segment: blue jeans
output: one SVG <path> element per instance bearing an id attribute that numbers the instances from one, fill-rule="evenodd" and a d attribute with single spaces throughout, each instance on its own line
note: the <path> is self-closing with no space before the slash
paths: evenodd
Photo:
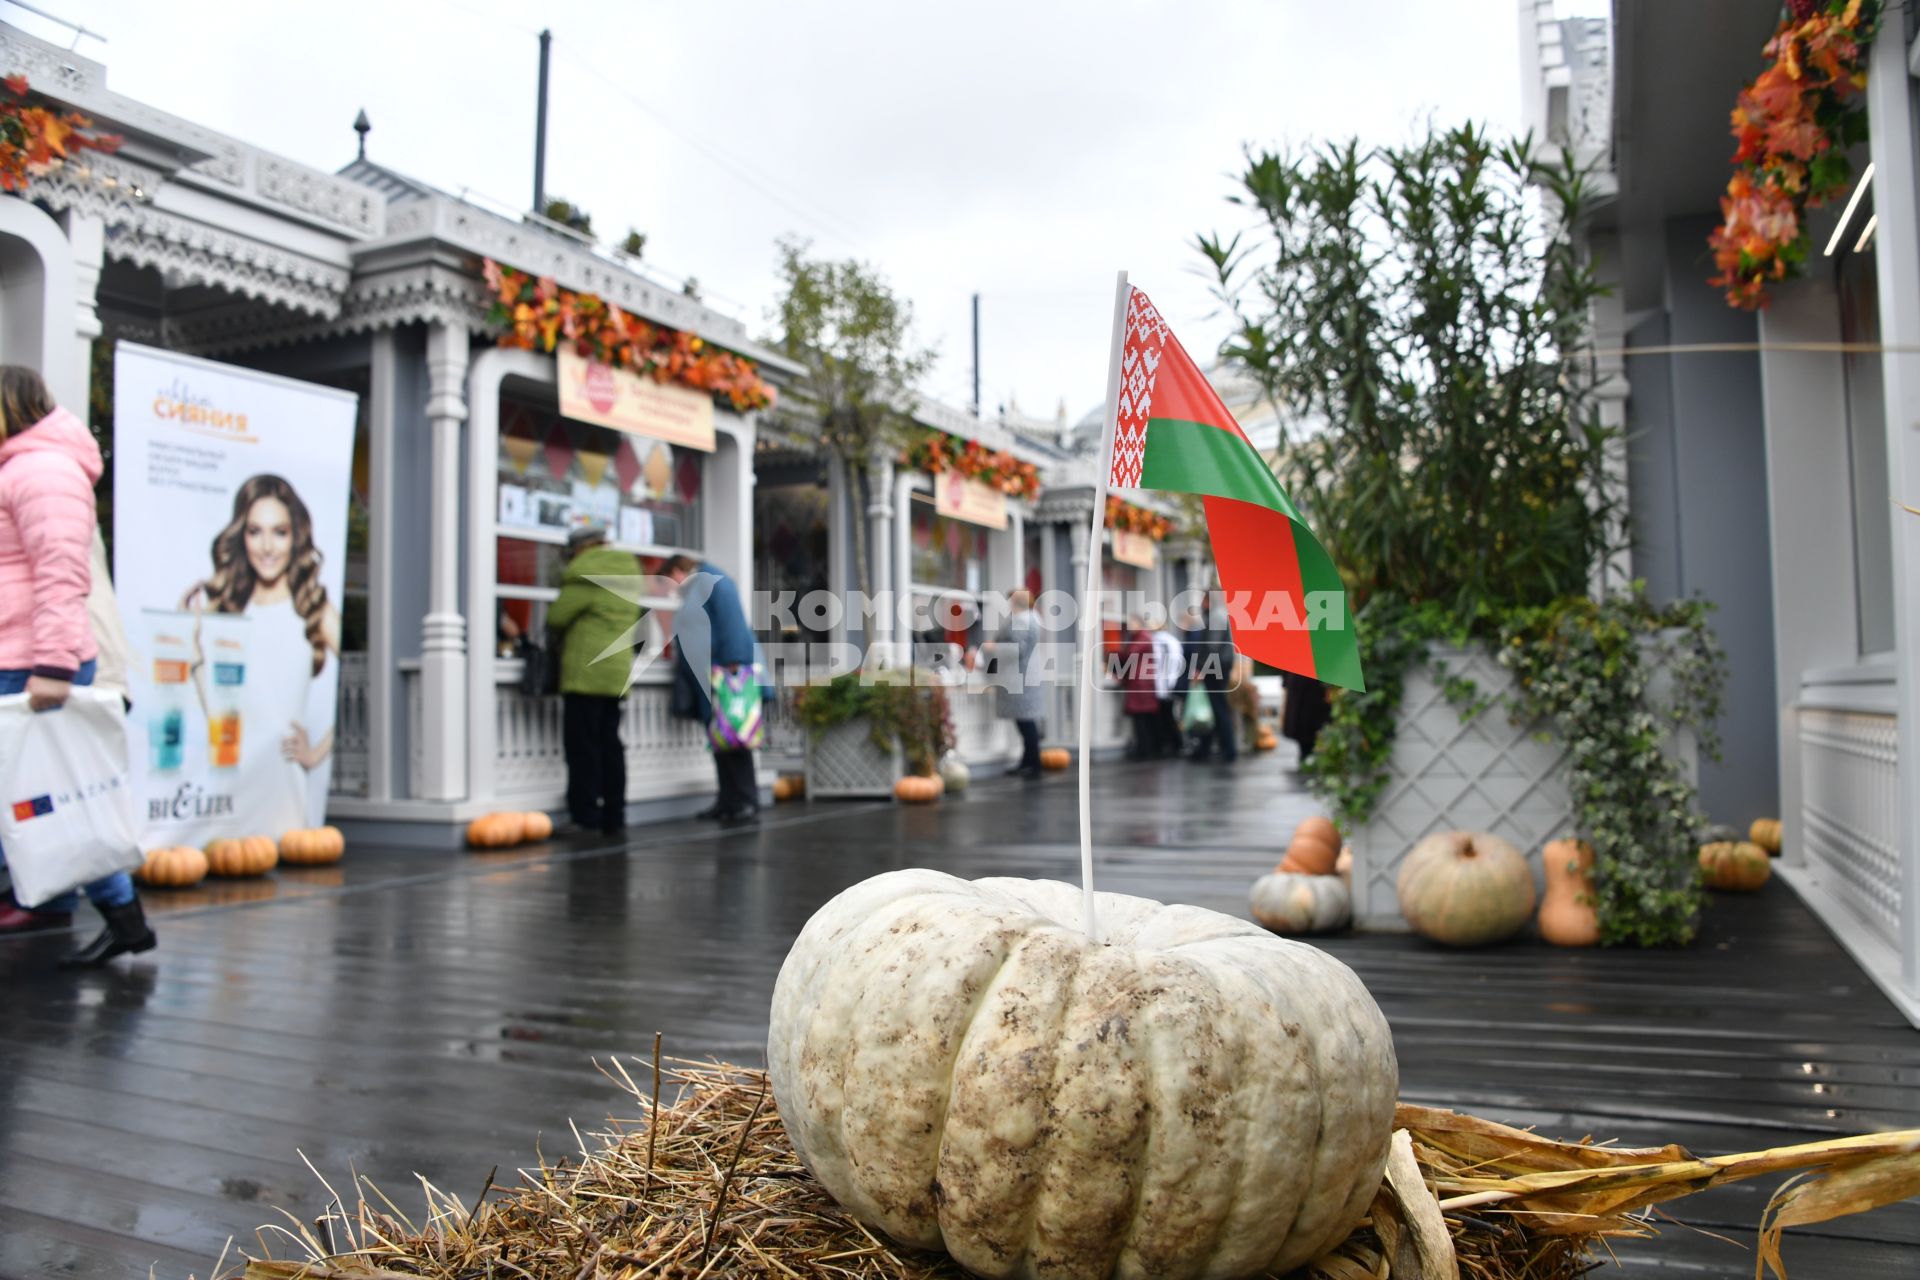
<path id="1" fill-rule="evenodd" d="M 136 895 L 131 876 L 125 872 L 118 872 L 84 886 L 90 901 L 98 908 L 118 907 L 133 901 Z M 24 692 L 30 673 L 29 669 L 0 669 L 0 696 Z M 50 913 L 71 913 L 78 905 L 78 893 L 70 891 L 38 906 L 35 910 Z M 78 670 L 72 683 L 76 685 L 91 685 L 96 673 L 96 661 L 88 660 Z M 0 849 L 0 865 L 4 865 L 4 851 Z"/>

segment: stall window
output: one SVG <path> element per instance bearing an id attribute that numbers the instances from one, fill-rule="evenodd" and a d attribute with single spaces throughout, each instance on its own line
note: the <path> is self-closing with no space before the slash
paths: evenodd
<path id="1" fill-rule="evenodd" d="M 708 455 L 643 437 L 564 419 L 550 408 L 503 396 L 499 456 L 499 524 L 504 535 L 565 538 L 568 529 L 590 521 L 606 527 L 613 544 L 645 554 L 700 550 L 703 543 L 702 505 Z"/>
<path id="2" fill-rule="evenodd" d="M 985 638 L 978 613 L 988 562 L 988 530 L 982 526 L 949 518 L 936 511 L 930 495 L 914 492 L 910 509 L 911 533 L 911 575 L 916 615 L 927 617 L 929 625 L 917 629 L 915 638 L 920 644 L 943 644 L 962 649 L 975 646 Z"/>
<path id="3" fill-rule="evenodd" d="M 813 592 L 826 592 L 829 582 L 828 518 L 830 507 L 828 491 L 822 483 L 757 484 L 754 495 L 754 549 L 755 581 L 759 588 L 774 595 L 791 591 L 798 602 Z M 770 619 L 766 640 L 813 643 L 825 642 L 829 637 L 826 631 L 806 626 L 807 611 L 797 608 L 793 611 L 797 632 L 786 631 L 784 619 Z"/>
<path id="4" fill-rule="evenodd" d="M 503 395 L 498 461 L 498 509 L 496 517 L 496 638 L 502 655 L 511 654 L 515 639 L 542 633 L 546 604 L 556 598 L 567 559 L 565 546 L 570 529 L 590 522 L 606 529 L 612 546 L 637 554 L 644 573 L 654 573 L 674 553 L 698 554 L 705 543 L 703 495 L 708 454 L 564 418 L 547 405 Z M 671 608 L 669 600 L 644 601 L 654 609 Z"/>

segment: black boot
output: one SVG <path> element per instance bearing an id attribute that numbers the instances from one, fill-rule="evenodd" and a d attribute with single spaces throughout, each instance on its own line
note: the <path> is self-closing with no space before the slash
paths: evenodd
<path id="1" fill-rule="evenodd" d="M 136 898 L 126 904 L 99 908 L 106 921 L 106 928 L 84 947 L 71 953 L 59 962 L 60 969 L 97 968 L 120 954 L 144 952 L 156 946 L 156 937 L 146 923 L 140 901 Z"/>

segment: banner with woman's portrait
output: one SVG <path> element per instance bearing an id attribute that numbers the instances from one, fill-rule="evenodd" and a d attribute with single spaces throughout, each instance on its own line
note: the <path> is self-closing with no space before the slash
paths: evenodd
<path id="1" fill-rule="evenodd" d="M 322 822 L 329 788 L 340 661 L 341 612 L 356 401 L 354 394 L 121 341 L 114 364 L 114 579 L 130 644 L 130 763 L 145 848 L 251 835 L 277 836 Z"/>

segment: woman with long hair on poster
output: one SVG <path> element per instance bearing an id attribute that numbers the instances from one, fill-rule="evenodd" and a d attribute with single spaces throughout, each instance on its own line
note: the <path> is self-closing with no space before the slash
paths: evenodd
<path id="1" fill-rule="evenodd" d="M 100 649 L 89 622 L 88 602 L 94 584 L 92 550 L 97 522 L 93 486 L 103 471 L 103 458 L 85 423 L 56 404 L 38 372 L 19 366 L 0 366 L 0 602 L 0 694 L 27 693 L 33 711 L 57 715 L 75 687 L 94 683 Z M 62 967 L 91 967 L 126 952 L 146 951 L 156 945 L 129 874 L 120 872 L 84 886 L 89 899 L 103 916 L 107 926 L 91 943 L 63 959 Z M 71 891 L 29 910 L 7 897 L 0 900 L 0 934 L 67 927 L 78 901 Z"/>
<path id="2" fill-rule="evenodd" d="M 321 581 L 322 557 L 314 542 L 312 519 L 304 502 L 288 481 L 274 474 L 256 474 L 236 491 L 231 520 L 212 541 L 212 573 L 189 591 L 181 607 L 204 614 L 243 615 L 248 623 L 244 645 L 244 724 L 237 708 L 219 708 L 207 693 L 204 648 L 194 672 L 217 752 L 224 741 L 246 753 L 249 783 L 236 798 L 235 829 L 274 834 L 309 822 L 310 797 L 307 774 L 327 760 L 334 746 L 332 729 L 314 740 L 306 726 L 310 685 L 340 649 L 341 620 Z M 258 760 L 261 752 L 272 751 L 282 764 L 278 769 Z M 229 715 L 237 722 L 222 729 Z"/>

